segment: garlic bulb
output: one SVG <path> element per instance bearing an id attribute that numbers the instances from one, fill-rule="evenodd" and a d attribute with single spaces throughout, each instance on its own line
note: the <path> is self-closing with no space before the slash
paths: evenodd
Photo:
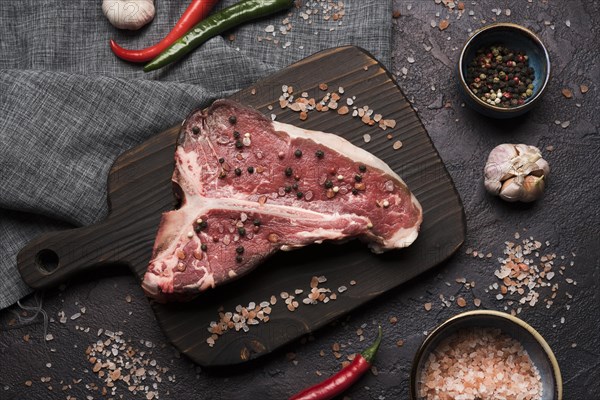
<path id="1" fill-rule="evenodd" d="M 137 30 L 151 21 L 154 17 L 155 13 L 154 0 L 103 0 L 102 5 L 103 12 L 112 25 L 120 29 Z"/>
<path id="2" fill-rule="evenodd" d="M 542 157 L 540 150 L 536 147 L 523 144 L 501 144 L 490 152 L 484 171 L 484 183 L 487 191 L 494 195 L 498 195 L 504 200 L 511 202 L 519 201 L 524 202 L 532 202 L 541 196 L 545 187 L 545 179 L 550 171 L 549 164 Z"/>

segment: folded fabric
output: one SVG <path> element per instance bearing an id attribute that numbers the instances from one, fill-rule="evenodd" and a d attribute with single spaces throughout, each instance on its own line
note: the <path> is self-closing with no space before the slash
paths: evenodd
<path id="1" fill-rule="evenodd" d="M 242 27 L 228 35 L 214 38 L 176 64 L 145 75 L 140 66 L 117 59 L 109 49 L 108 40 L 113 38 L 124 47 L 141 48 L 158 42 L 172 27 L 187 5 L 180 1 L 157 1 L 155 19 L 148 27 L 136 32 L 119 31 L 110 25 L 102 13 L 100 0 L 60 1 L 23 0 L 0 5 L 0 179 L 0 309 L 10 305 L 31 291 L 20 278 L 16 265 L 16 253 L 30 240 L 42 232 L 96 223 L 106 217 L 106 179 L 111 165 L 118 155 L 163 130 L 180 123 L 191 110 L 205 105 L 212 100 L 232 93 L 281 68 L 320 50 L 346 44 L 358 45 L 370 51 L 385 64 L 389 62 L 391 31 L 391 1 L 306 1 L 284 13 Z M 225 1 L 222 6 L 230 5 L 235 1 Z"/>

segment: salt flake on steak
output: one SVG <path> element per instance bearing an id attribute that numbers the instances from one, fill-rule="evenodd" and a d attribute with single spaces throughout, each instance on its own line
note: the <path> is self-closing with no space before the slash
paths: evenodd
<path id="1" fill-rule="evenodd" d="M 368 243 L 371 249 L 377 253 L 410 245 L 417 237 L 422 218 L 421 206 L 402 180 L 387 164 L 370 153 L 333 134 L 307 130 L 268 119 L 256 111 L 229 100 L 217 100 L 208 109 L 193 112 L 183 124 L 175 154 L 175 168 L 172 180 L 181 207 L 163 214 L 156 239 L 151 260 L 142 284 L 147 295 L 161 301 L 190 299 L 204 290 L 234 279 L 248 272 L 277 250 L 290 250 L 326 240 L 339 240 L 357 237 Z"/>

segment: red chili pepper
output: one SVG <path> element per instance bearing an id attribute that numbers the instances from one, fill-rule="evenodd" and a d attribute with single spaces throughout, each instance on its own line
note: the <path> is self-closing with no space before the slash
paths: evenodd
<path id="1" fill-rule="evenodd" d="M 120 47 L 114 40 L 110 39 L 110 46 L 115 55 L 124 60 L 135 62 L 146 62 L 152 60 L 169 47 L 178 39 L 194 27 L 197 23 L 206 18 L 212 9 L 220 0 L 192 0 L 192 1 L 172 30 L 165 38 L 155 45 L 139 50 L 130 50 Z"/>
<path id="2" fill-rule="evenodd" d="M 306 389 L 290 398 L 289 400 L 329 400 L 339 395 L 355 383 L 370 367 L 381 342 L 382 336 L 382 330 L 380 325 L 379 330 L 378 337 L 374 343 L 360 354 L 357 355 L 351 363 L 336 374 L 322 382 L 316 385 Z"/>

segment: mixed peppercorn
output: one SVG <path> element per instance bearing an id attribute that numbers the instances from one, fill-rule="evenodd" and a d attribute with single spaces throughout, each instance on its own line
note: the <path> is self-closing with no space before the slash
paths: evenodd
<path id="1" fill-rule="evenodd" d="M 479 49 L 467 69 L 466 80 L 470 90 L 481 100 L 491 105 L 504 108 L 516 107 L 522 105 L 533 96 L 535 75 L 534 69 L 529 66 L 529 58 L 523 51 L 515 51 L 500 45 L 496 45 Z"/>

